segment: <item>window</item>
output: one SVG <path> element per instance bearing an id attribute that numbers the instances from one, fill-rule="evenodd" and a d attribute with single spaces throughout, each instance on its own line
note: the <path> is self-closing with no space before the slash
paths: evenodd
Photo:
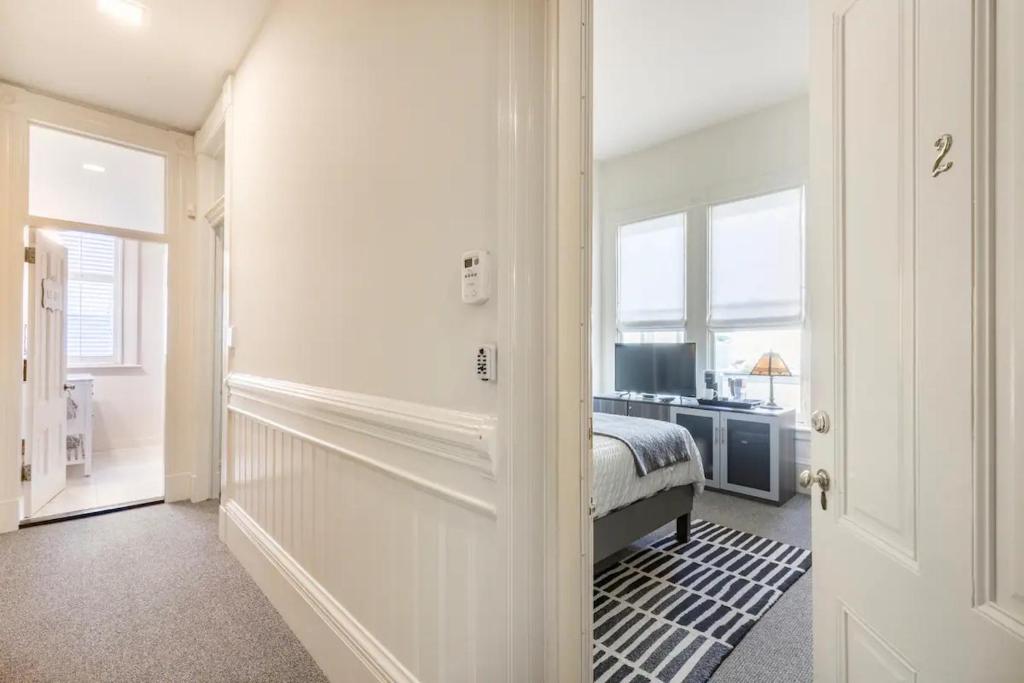
<path id="1" fill-rule="evenodd" d="M 165 230 L 165 159 L 159 155 L 33 124 L 29 131 L 29 211 L 31 215 L 77 223 L 107 226 L 162 234 Z"/>
<path id="2" fill-rule="evenodd" d="M 122 364 L 123 358 L 123 244 L 120 238 L 97 234 L 66 231 L 57 234 L 68 251 L 67 353 L 69 366 L 110 365 Z"/>
<path id="3" fill-rule="evenodd" d="M 618 255 L 616 324 L 621 341 L 681 341 L 685 326 L 685 214 L 675 214 L 621 226 L 618 231 Z"/>
<path id="4" fill-rule="evenodd" d="M 795 189 L 711 207 L 710 216 L 710 326 L 733 325 L 800 324 L 803 314 L 803 189 Z"/>
<path id="5" fill-rule="evenodd" d="M 783 329 L 760 329 L 717 331 L 712 333 L 715 368 L 727 377 L 744 377 L 747 386 L 746 397 L 767 401 L 769 397 L 769 378 L 749 375 L 750 370 L 764 352 L 772 350 L 779 354 L 793 373 L 793 377 L 775 377 L 775 401 L 783 406 L 801 409 L 802 394 L 801 389 L 802 334 L 800 328 Z M 719 389 L 724 393 L 728 391 L 727 384 Z"/>
<path id="6" fill-rule="evenodd" d="M 769 378 L 746 375 L 760 356 L 771 349 L 778 352 L 792 372 L 793 377 L 779 377 L 774 380 L 776 402 L 803 411 L 800 375 L 803 362 L 804 284 L 803 271 L 803 189 L 799 188 L 715 206 L 710 208 L 709 319 L 713 367 L 727 376 L 744 376 L 747 381 L 747 397 L 768 399 Z"/>

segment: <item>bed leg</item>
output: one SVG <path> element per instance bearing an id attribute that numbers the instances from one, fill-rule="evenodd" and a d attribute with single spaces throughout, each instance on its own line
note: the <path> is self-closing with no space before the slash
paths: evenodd
<path id="1" fill-rule="evenodd" d="M 689 513 L 676 518 L 676 538 L 679 543 L 687 543 L 690 539 L 690 515 Z"/>

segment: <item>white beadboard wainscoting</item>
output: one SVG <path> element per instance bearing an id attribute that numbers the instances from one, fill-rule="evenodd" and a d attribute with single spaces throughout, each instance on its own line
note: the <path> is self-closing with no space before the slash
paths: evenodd
<path id="1" fill-rule="evenodd" d="M 494 452 L 495 418 L 486 416 L 233 373 L 228 379 L 228 434 L 225 490 L 222 500 L 221 535 L 332 680 L 460 681 L 501 679 L 501 650 L 505 624 L 502 612 Z"/>

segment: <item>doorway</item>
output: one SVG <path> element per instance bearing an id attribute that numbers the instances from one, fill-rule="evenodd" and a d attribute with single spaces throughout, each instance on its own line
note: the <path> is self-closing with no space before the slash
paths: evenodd
<path id="1" fill-rule="evenodd" d="M 809 4 L 810 46 L 807 287 L 813 344 L 812 466 L 801 473 L 800 483 L 812 488 L 814 571 L 813 628 L 814 680 L 1017 680 L 1024 665 L 1024 613 L 1009 587 L 1020 545 L 1009 521 L 1020 509 L 1014 486 L 1004 475 L 1016 456 L 1012 397 L 1021 380 L 1015 367 L 1020 311 L 1013 309 L 1019 211 L 1014 182 L 1022 157 L 1012 131 L 1019 130 L 1021 10 L 1015 2 L 835 2 Z M 626 662 L 603 659 L 591 667 L 592 644 L 609 633 L 624 639 L 647 627 L 643 619 L 599 631 L 585 626 L 597 610 L 583 614 L 583 679 L 614 680 L 631 673 Z M 661 173 L 632 188 L 647 193 L 653 216 L 669 215 L 652 198 L 686 171 L 678 164 L 664 164 Z M 583 178 L 585 198 L 589 174 L 596 175 L 597 211 L 605 210 L 608 188 L 622 176 L 573 166 L 567 154 L 563 163 Z M 565 3 L 566 14 L 599 32 L 601 16 L 596 2 Z M 581 120 L 558 124 L 567 148 L 589 135 L 589 97 Z M 724 165 L 748 164 L 760 157 L 758 144 L 721 157 Z M 596 56 L 597 43 L 559 51 L 559 64 L 574 65 L 577 53 Z M 580 94 L 581 78 L 562 77 L 557 94 L 567 100 Z M 558 227 L 561 238 L 581 232 L 569 211 Z M 559 384 L 578 398 L 589 398 L 585 381 Z M 702 320 L 714 324 L 714 277 Z M 566 173 L 557 187 L 572 190 L 581 182 Z M 765 679 L 762 661 L 741 680 Z M 754 30 L 770 34 L 769 23 L 746 18 Z M 559 639 L 572 645 L 579 630 L 564 629 Z M 566 485 L 559 499 L 574 501 L 578 491 Z M 617 589 L 627 592 L 643 586 L 624 580 Z M 583 495 L 590 493 L 590 477 L 583 476 Z M 575 557 L 559 552 L 562 568 Z M 690 541 L 704 528 L 690 524 Z M 592 463 L 588 452 L 580 468 L 585 473 Z M 684 557 L 667 572 L 686 569 Z M 780 628 L 770 635 L 776 641 L 787 636 Z M 667 679 L 649 672 L 635 679 Z M 657 557 L 640 558 L 650 570 Z M 747 644 L 760 626 L 746 629 Z M 721 675 L 735 652 L 716 671 Z"/>
<path id="2" fill-rule="evenodd" d="M 23 310 L 24 343 L 23 436 L 23 525 L 162 501 L 165 493 L 164 440 L 165 427 L 168 247 L 163 235 L 166 179 L 162 155 L 37 124 L 29 125 L 29 203 L 32 225 L 26 227 Z"/>
<path id="3" fill-rule="evenodd" d="M 716 674 L 758 680 L 812 680 L 811 594 L 811 499 L 798 487 L 798 472 L 809 466 L 809 335 L 805 277 L 805 198 L 809 175 L 808 60 L 809 6 L 806 0 L 714 4 L 658 2 L 639 10 L 627 4 L 593 0 L 593 72 L 591 328 L 592 446 L 581 469 L 591 472 L 589 525 L 593 532 L 592 669 L 593 679 L 709 680 Z"/>

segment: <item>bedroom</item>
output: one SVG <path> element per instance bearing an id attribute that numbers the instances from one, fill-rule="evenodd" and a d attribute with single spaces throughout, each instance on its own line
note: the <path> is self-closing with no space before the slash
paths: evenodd
<path id="1" fill-rule="evenodd" d="M 594 518 L 594 681 L 636 674 L 639 680 L 811 680 L 810 500 L 798 483 L 798 472 L 809 467 L 809 341 L 804 282 L 804 197 L 808 176 L 808 7 L 805 0 L 770 3 L 648 3 L 642 13 L 627 3 L 598 0 L 594 4 L 594 176 L 592 298 L 592 378 L 594 417 L 591 511 Z"/>

